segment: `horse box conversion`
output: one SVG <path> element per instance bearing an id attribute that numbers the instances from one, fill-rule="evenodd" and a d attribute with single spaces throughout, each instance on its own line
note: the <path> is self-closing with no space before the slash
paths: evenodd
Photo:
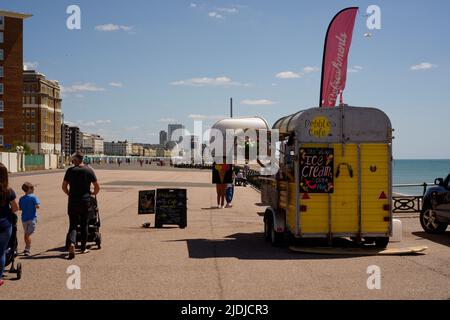
<path id="1" fill-rule="evenodd" d="M 265 237 L 275 245 L 279 244 L 287 233 L 296 238 L 327 238 L 348 237 L 374 243 L 380 247 L 386 247 L 392 234 L 392 216 L 391 207 L 392 185 L 392 129 L 390 120 L 385 113 L 375 108 L 342 106 L 335 108 L 313 108 L 279 119 L 272 128 L 280 131 L 280 169 L 276 175 L 263 179 L 262 194 L 262 203 L 269 206 L 264 214 Z"/>

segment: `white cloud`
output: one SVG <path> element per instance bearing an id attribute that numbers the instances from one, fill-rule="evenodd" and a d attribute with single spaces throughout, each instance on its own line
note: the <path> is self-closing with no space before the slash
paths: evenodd
<path id="1" fill-rule="evenodd" d="M 139 129 L 141 127 L 137 126 L 132 126 L 128 127 L 125 127 L 124 130 L 127 131 L 135 131 Z"/>
<path id="2" fill-rule="evenodd" d="M 115 87 L 122 87 L 124 86 L 123 83 L 119 82 L 113 82 L 109 83 L 110 86 Z"/>
<path id="3" fill-rule="evenodd" d="M 217 8 L 217 11 L 220 12 L 231 14 L 236 13 L 238 13 L 238 9 L 234 7 L 228 8 L 223 7 L 221 8 Z"/>
<path id="4" fill-rule="evenodd" d="M 108 120 L 96 120 L 96 123 L 99 124 L 107 124 L 111 123 L 111 120 L 107 119 Z"/>
<path id="5" fill-rule="evenodd" d="M 196 8 L 197 6 L 197 4 L 195 3 L 191 3 L 190 6 L 192 8 Z"/>
<path id="6" fill-rule="evenodd" d="M 195 114 L 191 114 L 187 117 L 190 119 L 197 120 L 220 120 L 228 117 L 221 115 L 209 115 Z"/>
<path id="7" fill-rule="evenodd" d="M 224 19 L 224 16 L 216 12 L 209 12 L 208 15 L 209 17 L 214 18 L 220 19 Z"/>
<path id="8" fill-rule="evenodd" d="M 358 65 L 348 68 L 348 70 L 346 70 L 350 73 L 357 73 L 363 69 L 363 67 L 361 66 L 356 66 Z"/>
<path id="9" fill-rule="evenodd" d="M 111 120 L 107 119 L 109 120 L 90 120 L 92 121 L 78 120 L 75 124 L 83 127 L 94 127 L 98 125 L 106 124 L 110 124 L 111 122 Z"/>
<path id="10" fill-rule="evenodd" d="M 75 84 L 68 87 L 62 86 L 61 87 L 61 91 L 64 93 L 71 93 L 90 92 L 98 92 L 105 91 L 105 89 L 94 84 L 90 83 L 83 83 L 79 84 Z"/>
<path id="11" fill-rule="evenodd" d="M 290 71 L 284 71 L 277 74 L 276 73 L 276 78 L 283 79 L 289 79 L 300 78 L 301 75 L 298 73 L 297 73 Z"/>
<path id="12" fill-rule="evenodd" d="M 159 133 L 156 133 L 150 132 L 145 135 L 150 136 L 154 136 L 159 137 Z"/>
<path id="13" fill-rule="evenodd" d="M 321 71 L 319 70 L 321 69 L 317 67 L 307 66 L 302 69 L 303 74 L 307 74 L 317 72 Z"/>
<path id="14" fill-rule="evenodd" d="M 64 124 L 66 124 L 70 126 L 76 126 L 77 124 L 77 123 L 70 121 L 64 121 Z"/>
<path id="15" fill-rule="evenodd" d="M 288 71 L 284 71 L 277 74 L 274 76 L 280 79 L 294 79 L 302 77 L 304 75 L 317 72 L 320 71 L 320 68 L 311 66 L 306 66 L 300 72 Z"/>
<path id="16" fill-rule="evenodd" d="M 248 99 L 246 99 L 239 102 L 243 105 L 253 105 L 273 105 L 279 103 L 277 102 L 266 99 L 258 99 L 254 100 Z"/>
<path id="17" fill-rule="evenodd" d="M 226 76 L 222 76 L 220 77 L 212 78 L 208 77 L 194 78 L 184 80 L 180 80 L 172 82 L 171 81 L 171 85 L 175 85 L 177 86 L 182 85 L 198 87 L 209 86 L 221 86 L 225 87 L 232 86 L 251 86 L 248 84 L 244 84 L 237 82 L 234 81 L 230 78 Z"/>
<path id="18" fill-rule="evenodd" d="M 103 32 L 108 32 L 121 31 L 119 30 L 126 31 L 130 31 L 134 28 L 132 26 L 120 25 L 114 24 L 108 23 L 110 24 L 99 25 L 95 27 L 95 30 Z"/>
<path id="19" fill-rule="evenodd" d="M 159 122 L 168 123 L 172 122 L 176 122 L 176 119 L 170 118 L 162 118 L 157 121 Z"/>
<path id="20" fill-rule="evenodd" d="M 26 70 L 34 70 L 38 67 L 39 63 L 35 61 L 31 61 L 33 62 L 25 62 L 23 66 L 23 69 Z"/>
<path id="21" fill-rule="evenodd" d="M 437 67 L 437 65 L 432 64 L 428 62 L 422 62 L 422 63 L 415 65 L 411 66 L 410 69 L 414 71 L 425 70 L 427 70 L 432 69 Z"/>

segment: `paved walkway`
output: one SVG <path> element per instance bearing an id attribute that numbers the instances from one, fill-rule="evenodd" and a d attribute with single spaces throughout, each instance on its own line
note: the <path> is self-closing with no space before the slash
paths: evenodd
<path id="1" fill-rule="evenodd" d="M 33 240 L 33 257 L 19 259 L 23 265 L 23 280 L 7 282 L 0 290 L 0 299 L 431 299 L 450 299 L 450 235 L 430 236 L 423 234 L 417 219 L 404 219 L 404 241 L 401 245 L 429 245 L 428 255 L 397 257 L 358 257 L 324 256 L 292 253 L 286 248 L 274 248 L 263 241 L 263 224 L 261 214 L 265 209 L 259 205 L 259 194 L 251 188 L 236 188 L 234 207 L 230 209 L 215 210 L 215 188 L 210 183 L 210 173 L 206 171 L 184 171 L 98 170 L 97 173 L 103 188 L 98 200 L 102 219 L 103 250 L 94 250 L 71 261 L 66 260 L 62 249 L 67 228 L 66 199 L 60 188 L 63 172 L 25 176 L 15 176 L 10 179 L 13 188 L 19 193 L 21 184 L 28 180 L 39 185 L 36 192 L 42 201 L 37 232 Z M 153 222 L 153 215 L 137 216 L 138 190 L 155 188 L 159 185 L 164 186 L 188 187 L 188 226 L 185 230 L 170 226 L 162 229 L 144 229 L 140 226 L 147 221 Z M 381 290 L 368 290 L 366 284 L 368 276 L 367 267 L 371 265 L 380 266 L 382 274 Z M 81 270 L 81 290 L 67 290 L 67 267 L 76 264 Z M 20 249 L 23 249 L 22 229 L 20 225 L 19 230 Z"/>

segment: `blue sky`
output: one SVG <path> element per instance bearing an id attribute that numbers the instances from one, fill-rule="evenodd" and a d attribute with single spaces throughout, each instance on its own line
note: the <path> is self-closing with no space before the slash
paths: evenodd
<path id="1" fill-rule="evenodd" d="M 63 111 L 67 121 L 79 124 L 84 131 L 101 133 L 107 139 L 126 139 L 136 142 L 157 142 L 159 130 L 166 129 L 169 122 L 181 122 L 192 128 L 193 119 L 203 119 L 207 125 L 229 113 L 229 98 L 234 97 L 236 116 L 260 115 L 273 124 L 278 118 L 305 108 L 317 106 L 319 99 L 320 71 L 324 38 L 327 27 L 334 14 L 343 8 L 356 5 L 360 7 L 349 57 L 349 72 L 344 99 L 347 104 L 358 106 L 376 106 L 388 114 L 395 129 L 394 158 L 450 158 L 450 141 L 448 134 L 450 119 L 450 21 L 448 17 L 450 1 L 271 1 L 267 0 L 227 1 L 98 0 L 94 1 L 58 0 L 0 0 L 0 9 L 30 13 L 35 16 L 25 21 L 24 42 L 24 61 L 51 79 L 59 80 L 64 87 Z M 363 37 L 367 32 L 365 10 L 371 3 L 381 7 L 382 29 L 371 31 L 372 37 Z M 73 3 L 81 7 L 81 30 L 68 30 L 66 8 Z"/>

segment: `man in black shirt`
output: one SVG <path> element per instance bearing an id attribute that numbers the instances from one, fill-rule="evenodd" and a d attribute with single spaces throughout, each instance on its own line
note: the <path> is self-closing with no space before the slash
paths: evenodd
<path id="1" fill-rule="evenodd" d="M 91 183 L 94 187 L 93 195 L 97 195 L 100 189 L 96 176 L 92 168 L 86 166 L 83 162 L 83 154 L 79 153 L 75 153 L 72 157 L 72 162 L 74 166 L 69 168 L 66 172 L 62 186 L 63 191 L 69 196 L 68 203 L 68 212 L 70 224 L 69 228 L 68 237 L 70 241 L 69 252 L 69 259 L 73 259 L 75 256 L 75 249 L 77 229 L 77 225 L 79 222 L 81 229 L 81 253 L 88 253 L 86 246 L 88 235 L 88 228 L 89 210 L 91 198 Z"/>

